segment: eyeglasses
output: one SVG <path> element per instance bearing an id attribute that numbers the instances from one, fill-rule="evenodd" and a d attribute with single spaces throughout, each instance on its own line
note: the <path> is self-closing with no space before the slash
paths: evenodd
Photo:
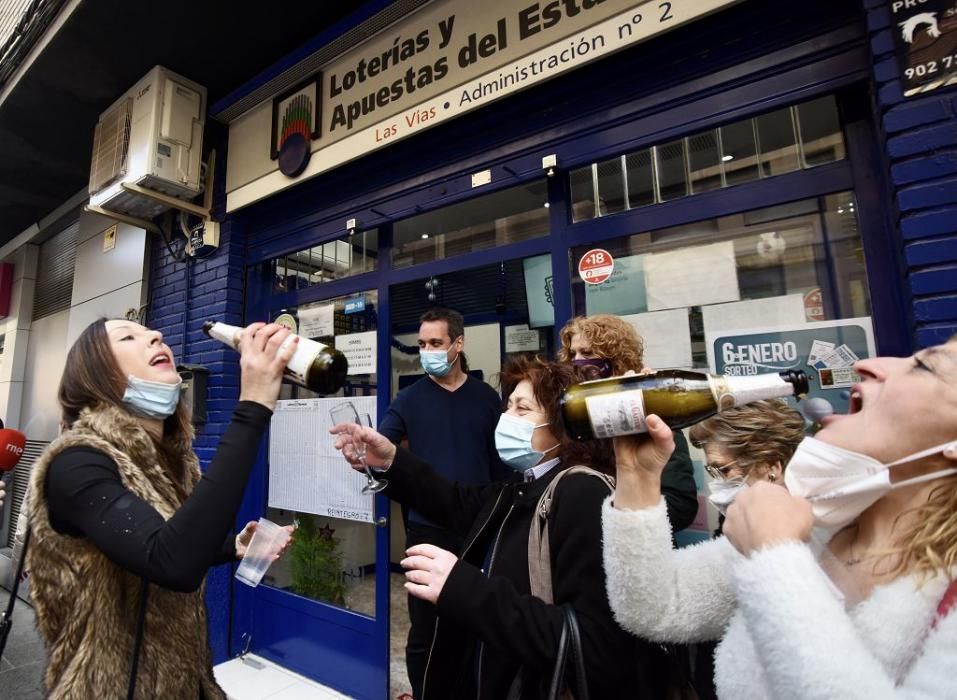
<path id="1" fill-rule="evenodd" d="M 737 468 L 737 464 L 739 460 L 734 460 L 723 465 L 717 465 L 705 462 L 704 467 L 705 471 L 714 479 L 727 480 L 731 471 Z"/>

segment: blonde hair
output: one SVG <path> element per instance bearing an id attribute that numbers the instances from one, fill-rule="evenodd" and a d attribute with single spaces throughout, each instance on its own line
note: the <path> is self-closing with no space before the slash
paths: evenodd
<path id="1" fill-rule="evenodd" d="M 574 358 L 570 348 L 573 336 L 580 333 L 590 344 L 593 353 L 611 363 L 612 375 L 620 375 L 631 369 L 637 372 L 644 368 L 643 361 L 644 341 L 633 327 L 618 316 L 607 314 L 597 314 L 589 317 L 581 316 L 571 318 L 560 332 L 561 347 L 558 353 L 558 361 L 569 362 Z"/>
<path id="2" fill-rule="evenodd" d="M 932 490 L 925 504 L 911 511 L 917 524 L 901 538 L 902 544 L 898 551 L 900 557 L 892 573 L 916 573 L 921 579 L 942 573 L 952 578 L 951 572 L 957 565 L 957 475 L 942 479 L 940 484 Z M 948 339 L 945 344 L 957 344 L 957 333 Z"/>
<path id="3" fill-rule="evenodd" d="M 729 409 L 691 427 L 689 433 L 690 441 L 695 447 L 702 448 L 710 444 L 718 446 L 734 459 L 747 476 L 755 469 L 766 469 L 779 462 L 785 467 L 804 436 L 805 419 L 782 399 L 771 399 L 758 401 Z"/>

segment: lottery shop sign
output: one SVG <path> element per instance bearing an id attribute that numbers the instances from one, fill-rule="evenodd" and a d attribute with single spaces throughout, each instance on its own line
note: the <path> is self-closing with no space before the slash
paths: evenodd
<path id="1" fill-rule="evenodd" d="M 580 278 L 587 284 L 597 285 L 604 282 L 611 277 L 614 269 L 614 259 L 608 251 L 600 248 L 596 248 L 588 251 L 580 258 L 578 265 L 578 270 Z"/>

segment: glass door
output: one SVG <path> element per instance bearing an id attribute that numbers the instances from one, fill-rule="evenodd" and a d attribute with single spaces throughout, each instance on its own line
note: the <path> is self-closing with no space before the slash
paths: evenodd
<path id="1" fill-rule="evenodd" d="M 383 698 L 388 691 L 389 547 L 388 499 L 362 493 L 365 477 L 351 469 L 333 447 L 330 410 L 348 401 L 375 426 L 378 414 L 378 291 L 367 287 L 377 262 L 378 236 L 374 229 L 270 260 L 251 271 L 257 288 L 266 291 L 260 303 L 251 303 L 250 318 L 268 318 L 288 325 L 301 335 L 335 347 L 346 354 L 350 367 L 346 383 L 336 395 L 322 397 L 292 383 L 284 383 L 265 445 L 241 515 L 242 521 L 264 517 L 280 525 L 298 524 L 293 543 L 282 559 L 272 565 L 257 589 L 234 582 L 232 641 L 234 653 L 245 649 L 356 698 Z"/>

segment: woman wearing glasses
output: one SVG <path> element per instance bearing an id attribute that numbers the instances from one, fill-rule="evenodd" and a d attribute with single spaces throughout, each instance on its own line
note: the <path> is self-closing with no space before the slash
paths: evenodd
<path id="1" fill-rule="evenodd" d="M 722 515 L 741 489 L 760 481 L 782 484 L 784 468 L 804 436 L 805 421 L 801 415 L 781 399 L 759 401 L 726 411 L 692 427 L 689 432 L 691 443 L 705 452 L 705 468 L 712 480 L 710 486 L 712 503 Z"/>

